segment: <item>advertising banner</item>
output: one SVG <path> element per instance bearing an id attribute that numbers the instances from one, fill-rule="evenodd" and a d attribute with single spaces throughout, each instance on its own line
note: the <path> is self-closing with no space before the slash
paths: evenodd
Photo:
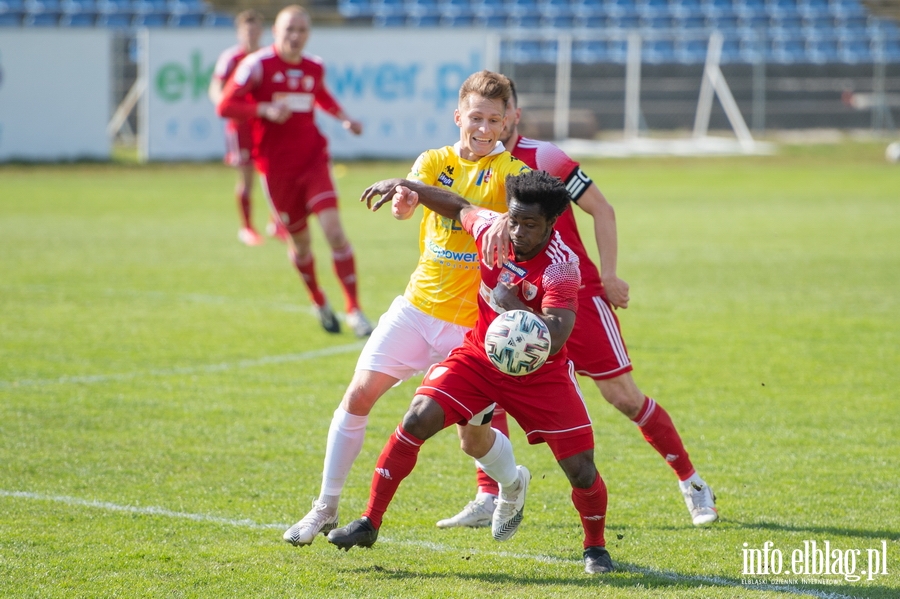
<path id="1" fill-rule="evenodd" d="M 348 114 L 364 123 L 364 133 L 358 137 L 346 132 L 330 115 L 318 114 L 317 121 L 329 140 L 331 153 L 335 158 L 415 158 L 422 150 L 454 142 L 459 137 L 453 118 L 459 86 L 468 75 L 485 67 L 485 35 L 474 31 L 402 31 L 371 29 L 331 29 L 314 27 L 306 52 L 320 56 L 326 65 L 326 84 Z M 145 30 L 140 33 L 141 75 L 147 77 L 147 90 L 140 106 L 141 156 L 146 160 L 215 160 L 224 154 L 223 126 L 206 94 L 218 53 L 235 43 L 233 30 L 200 31 Z"/>
<path id="2" fill-rule="evenodd" d="M 55 29 L 51 32 L 17 29 L 6 27 L 0 36 L 0 161 L 16 160 L 43 161 L 86 159 L 104 160 L 109 158 L 111 149 L 106 130 L 111 111 L 111 37 L 107 30 L 75 30 Z"/>

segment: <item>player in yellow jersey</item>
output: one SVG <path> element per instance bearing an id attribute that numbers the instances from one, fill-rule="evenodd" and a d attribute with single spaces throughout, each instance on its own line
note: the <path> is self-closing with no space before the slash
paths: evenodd
<path id="1" fill-rule="evenodd" d="M 424 208 L 420 232 L 420 258 L 403 296 L 397 297 L 379 322 L 361 353 L 353 377 L 333 418 L 328 435 L 320 494 L 307 515 L 283 534 L 284 540 L 296 546 L 310 545 L 318 534 L 326 534 L 337 526 L 340 495 L 351 467 L 362 447 L 369 413 L 379 398 L 394 385 L 424 371 L 447 356 L 451 350 L 460 345 L 467 330 L 473 327 L 477 314 L 476 295 L 480 278 L 476 246 L 472 237 L 464 231 L 458 222 Z M 453 191 L 475 205 L 502 212 L 506 211 L 506 177 L 528 171 L 527 166 L 507 152 L 499 140 L 506 122 L 506 106 L 511 93 L 509 81 L 504 75 L 482 70 L 470 76 L 461 86 L 455 121 L 460 130 L 460 140 L 452 146 L 427 151 L 420 155 L 407 178 Z M 486 432 L 478 441 L 484 449 L 476 448 L 474 457 L 480 457 L 502 440 L 486 433 L 491 429 L 485 426 Z M 395 218 L 404 219 L 412 216 L 416 205 L 394 203 L 392 208 Z M 386 195 L 392 191 L 387 181 L 366 189 L 366 194 Z M 491 414 L 482 414 L 473 419 L 473 424 L 484 424 Z M 512 460 L 511 447 L 502 451 L 504 461 Z M 487 458 L 494 460 L 499 448 Z M 513 460 L 511 466 L 515 478 L 515 464 Z"/>

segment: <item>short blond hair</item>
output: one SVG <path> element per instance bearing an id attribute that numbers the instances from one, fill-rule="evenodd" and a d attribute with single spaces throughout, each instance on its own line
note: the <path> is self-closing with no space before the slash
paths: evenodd
<path id="1" fill-rule="evenodd" d="M 510 80 L 504 75 L 487 70 L 483 70 L 470 75 L 463 83 L 459 92 L 459 103 L 461 107 L 470 95 L 478 95 L 490 100 L 500 100 L 505 107 L 510 98 L 511 92 Z"/>
<path id="2" fill-rule="evenodd" d="M 253 9 L 248 9 L 236 14 L 235 21 L 235 27 L 250 23 L 262 25 L 264 19 L 260 12 Z"/>
<path id="3" fill-rule="evenodd" d="M 298 14 L 304 16 L 307 20 L 311 22 L 311 20 L 308 11 L 301 5 L 294 4 L 286 6 L 280 10 L 276 16 L 276 21 L 284 14 Z"/>

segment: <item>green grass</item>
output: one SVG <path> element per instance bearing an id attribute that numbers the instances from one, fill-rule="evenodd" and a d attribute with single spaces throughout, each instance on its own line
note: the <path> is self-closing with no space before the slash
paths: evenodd
<path id="1" fill-rule="evenodd" d="M 709 530 L 691 527 L 672 473 L 629 422 L 604 403 L 592 383 L 582 381 L 596 428 L 597 463 L 610 489 L 607 541 L 621 571 L 599 579 L 581 573 L 581 532 L 564 477 L 545 446 L 528 446 L 520 430 L 512 432 L 518 459 L 535 473 L 525 521 L 514 540 L 498 545 L 482 530 L 437 530 L 433 522 L 458 510 L 474 492 L 473 468 L 448 430 L 423 447 L 418 468 L 400 488 L 374 549 L 340 552 L 322 540 L 302 550 L 281 542 L 282 529 L 302 516 L 318 492 L 327 426 L 354 368 L 360 343 L 348 333 L 331 337 L 318 328 L 304 290 L 277 242 L 250 249 L 237 244 L 232 171 L 218 165 L 0 166 L 0 597 L 566 597 L 767 598 L 789 596 L 892 598 L 900 596 L 900 416 L 896 391 L 900 341 L 900 169 L 883 162 L 880 145 L 850 143 L 838 146 L 785 147 L 777 157 L 747 158 L 611 160 L 584 164 L 618 211 L 621 276 L 631 284 L 632 305 L 619 313 L 640 387 L 667 408 L 678 426 L 696 466 L 717 492 L 722 520 Z M 358 163 L 337 168 L 345 225 L 356 250 L 364 308 L 376 318 L 403 289 L 415 262 L 417 226 L 365 211 L 355 200 L 368 182 L 407 173 L 408 163 Z M 751 587 L 742 582 L 742 549 L 771 541 L 789 557 L 808 539 L 845 550 L 888 547 L 887 575 L 852 583 L 834 575 L 819 584 L 763 575 L 788 587 Z M 364 507 L 374 460 L 409 403 L 415 380 L 389 391 L 373 412 L 365 445 L 344 493 L 343 521 L 356 517 Z M 342 304 L 327 250 L 314 223 L 319 275 L 334 305 Z M 266 218 L 259 192 L 255 220 Z"/>

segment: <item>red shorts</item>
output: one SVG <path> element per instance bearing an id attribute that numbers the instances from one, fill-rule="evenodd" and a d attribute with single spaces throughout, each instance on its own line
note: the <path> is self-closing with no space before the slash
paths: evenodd
<path id="1" fill-rule="evenodd" d="M 569 358 L 574 364 L 577 373 L 596 380 L 610 379 L 633 370 L 620 329 L 618 320 L 608 301 L 602 296 L 586 297 L 580 295 L 575 327 L 566 343 Z"/>
<path id="2" fill-rule="evenodd" d="M 337 196 L 331 176 L 330 162 L 327 153 L 322 153 L 319 157 L 315 158 L 302 169 L 286 173 L 268 172 L 261 179 L 272 210 L 291 233 L 296 233 L 307 228 L 307 218 L 326 209 L 337 207 Z"/>
<path id="3" fill-rule="evenodd" d="M 238 121 L 231 119 L 227 119 L 225 126 L 225 131 L 226 153 L 224 159 L 224 163 L 233 167 L 238 167 L 250 164 L 251 160 L 251 153 L 253 145 L 252 136 L 252 120 Z"/>
<path id="4" fill-rule="evenodd" d="M 466 424 L 477 414 L 495 402 L 512 416 L 524 430 L 530 444 L 546 442 L 558 461 L 594 448 L 594 440 L 591 421 L 582 396 L 576 382 L 572 363 L 567 360 L 550 361 L 533 374 L 520 377 L 511 377 L 500 372 L 482 355 L 473 355 L 478 350 L 465 343 L 453 351 L 448 358 L 430 368 L 416 392 L 432 399 L 443 408 L 445 415 L 444 427 L 454 424 Z"/>

